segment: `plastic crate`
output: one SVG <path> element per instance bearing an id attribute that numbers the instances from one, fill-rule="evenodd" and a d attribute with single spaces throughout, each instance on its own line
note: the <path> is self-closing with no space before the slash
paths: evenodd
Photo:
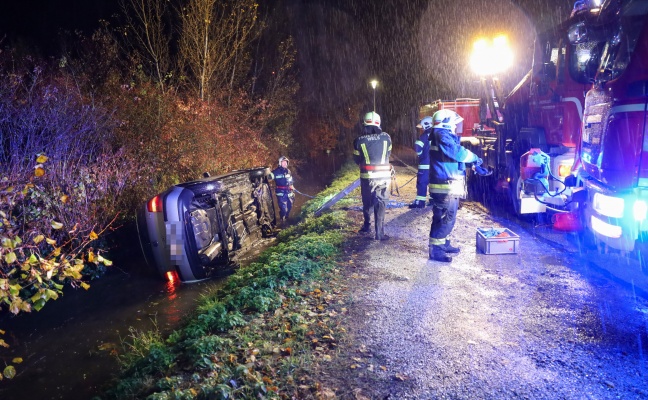
<path id="1" fill-rule="evenodd" d="M 476 244 L 478 250 L 485 254 L 517 254 L 519 250 L 520 238 L 518 235 L 506 228 L 478 228 L 476 235 Z M 503 234 L 509 236 L 497 236 Z"/>

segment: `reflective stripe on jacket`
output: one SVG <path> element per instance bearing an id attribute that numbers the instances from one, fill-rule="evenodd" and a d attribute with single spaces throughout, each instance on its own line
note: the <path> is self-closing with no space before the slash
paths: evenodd
<path id="1" fill-rule="evenodd" d="M 389 162 L 392 146 L 390 135 L 381 131 L 377 126 L 366 126 L 363 130 L 363 134 L 354 140 L 354 153 L 353 151 L 354 160 L 360 167 L 360 177 L 366 179 L 391 180 L 391 168 Z"/>
<path id="2" fill-rule="evenodd" d="M 414 148 L 418 157 L 418 170 L 429 169 L 430 161 L 429 147 L 430 149 L 429 137 L 432 129 L 428 129 L 423 132 L 416 141 Z"/>
<path id="3" fill-rule="evenodd" d="M 469 150 L 460 145 L 459 138 L 447 129 L 441 129 L 435 128 L 430 136 L 430 179 L 429 188 L 431 193 L 448 193 L 460 195 L 465 195 L 465 163 L 477 161 L 478 157 Z"/>

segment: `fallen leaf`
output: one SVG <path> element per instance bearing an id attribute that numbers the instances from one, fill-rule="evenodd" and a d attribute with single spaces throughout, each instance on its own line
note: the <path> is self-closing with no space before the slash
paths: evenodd
<path id="1" fill-rule="evenodd" d="M 399 373 L 396 373 L 394 376 L 395 379 L 401 381 L 405 381 L 409 378 L 407 376 Z"/>

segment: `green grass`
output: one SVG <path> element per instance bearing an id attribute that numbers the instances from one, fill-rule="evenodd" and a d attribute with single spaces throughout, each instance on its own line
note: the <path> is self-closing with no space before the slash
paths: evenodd
<path id="1" fill-rule="evenodd" d="M 335 329 L 335 305 L 330 302 L 334 295 L 327 291 L 327 282 L 337 275 L 337 259 L 341 246 L 349 232 L 345 212 L 335 211 L 316 218 L 311 214 L 333 195 L 357 178 L 357 169 L 345 166 L 332 185 L 304 206 L 302 222 L 281 232 L 278 244 L 262 253 L 255 262 L 236 271 L 222 288 L 201 298 L 195 313 L 182 328 L 164 338 L 157 332 L 132 332 L 126 345 L 127 352 L 119 357 L 123 371 L 119 380 L 102 398 L 126 399 L 135 398 L 161 399 L 307 398 L 317 383 L 306 373 L 314 359 L 335 348 L 333 333 Z"/>

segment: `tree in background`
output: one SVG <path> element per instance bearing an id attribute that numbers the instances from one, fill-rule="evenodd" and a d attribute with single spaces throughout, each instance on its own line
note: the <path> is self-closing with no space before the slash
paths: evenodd
<path id="1" fill-rule="evenodd" d="M 249 70 L 249 43 L 256 38 L 261 28 L 257 23 L 257 4 L 252 0 L 238 0 L 230 2 L 224 2 L 213 0 L 189 0 L 188 4 L 181 9 L 181 20 L 179 40 L 180 60 L 181 69 L 186 72 L 187 81 L 196 89 L 197 96 L 202 100 L 209 100 L 215 90 L 226 88 L 232 92 Z"/>

